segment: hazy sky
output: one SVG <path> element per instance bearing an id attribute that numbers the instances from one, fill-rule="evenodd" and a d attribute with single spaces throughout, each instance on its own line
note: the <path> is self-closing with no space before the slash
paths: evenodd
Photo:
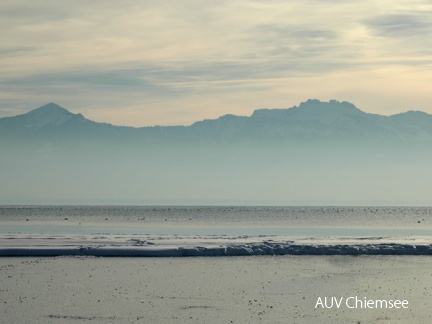
<path id="1" fill-rule="evenodd" d="M 20 114 L 49 102 L 55 102 L 73 112 L 80 112 L 90 119 L 122 125 L 156 125 L 189 124 L 194 121 L 226 114 L 250 115 L 254 109 L 265 107 L 287 108 L 310 98 L 325 100 L 333 99 L 350 101 L 362 110 L 386 115 L 413 109 L 432 113 L 432 2 L 428 0 L 343 0 L 304 0 L 300 1 L 272 0 L 220 0 L 216 1 L 194 0 L 122 0 L 79 0 L 69 1 L 47 0 L 1 0 L 0 5 L 0 117 Z"/>

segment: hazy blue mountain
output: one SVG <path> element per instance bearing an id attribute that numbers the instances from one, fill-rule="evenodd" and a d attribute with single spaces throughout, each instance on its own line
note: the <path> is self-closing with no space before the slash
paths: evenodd
<path id="1" fill-rule="evenodd" d="M 80 114 L 73 114 L 61 107 L 54 103 L 50 103 L 31 111 L 28 113 L 18 116 L 6 118 L 5 119 L 9 124 L 15 127 L 21 127 L 33 129 L 40 129 L 46 127 L 59 127 L 71 122 L 80 122 L 84 121 L 84 117 Z"/>
<path id="2" fill-rule="evenodd" d="M 171 144 L 224 143 L 275 144 L 288 141 L 291 145 L 327 141 L 331 143 L 366 143 L 432 142 L 432 116 L 423 112 L 408 112 L 391 116 L 383 116 L 363 112 L 348 102 L 308 100 L 297 107 L 286 109 L 258 109 L 250 117 L 230 115 L 226 115 L 214 120 L 203 120 L 188 126 L 162 126 L 137 128 L 116 126 L 90 121 L 80 114 L 73 114 L 53 102 L 22 115 L 0 119 L 0 137 L 13 139 L 27 137 L 32 140 L 41 139 L 53 141 L 68 140 L 100 141 L 151 144 Z"/>
<path id="3" fill-rule="evenodd" d="M 54 140 L 79 138 L 83 135 L 102 133 L 108 134 L 115 133 L 116 127 L 108 124 L 97 123 L 87 119 L 81 114 L 74 114 L 54 103 L 50 103 L 24 114 L 12 117 L 0 118 L 0 135 L 4 138 L 11 138 L 13 139 L 22 138 L 34 140 L 37 139 L 47 139 Z"/>
<path id="4" fill-rule="evenodd" d="M 396 142 L 401 141 L 432 141 L 432 115 L 420 112 L 409 112 L 387 117 L 363 112 L 350 103 L 333 101 L 327 102 L 321 102 L 317 100 L 309 100 L 296 107 L 285 109 L 258 109 L 249 117 L 243 117 L 227 115 L 215 120 L 207 120 L 193 124 L 190 128 L 196 128 L 205 134 L 227 138 L 231 140 L 245 137 L 251 139 L 280 141 L 305 142 L 329 140 L 338 142 L 357 141 L 357 142 L 382 141 Z"/>

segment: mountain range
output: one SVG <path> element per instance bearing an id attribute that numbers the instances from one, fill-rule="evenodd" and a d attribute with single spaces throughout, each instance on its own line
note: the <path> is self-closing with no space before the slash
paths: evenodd
<path id="1" fill-rule="evenodd" d="M 62 140 L 73 141 L 101 141 L 148 144 L 190 144 L 229 143 L 274 144 L 287 141 L 293 145 L 297 144 L 330 142 L 369 143 L 432 143 L 432 115 L 418 111 L 410 111 L 390 116 L 385 116 L 363 112 L 348 102 L 308 100 L 295 107 L 284 109 L 256 109 L 251 116 L 224 115 L 217 119 L 198 121 L 189 126 L 159 126 L 135 128 L 95 122 L 87 119 L 81 114 L 74 114 L 54 103 L 50 103 L 24 114 L 12 117 L 0 118 L 0 140 L 15 140 L 19 139 L 58 142 Z"/>

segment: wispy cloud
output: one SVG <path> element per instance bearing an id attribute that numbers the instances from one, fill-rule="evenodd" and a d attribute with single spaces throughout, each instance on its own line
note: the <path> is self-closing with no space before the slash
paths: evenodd
<path id="1" fill-rule="evenodd" d="M 140 114 L 146 123 L 187 123 L 229 112 L 243 114 L 261 106 L 288 106 L 311 97 L 330 98 L 353 101 L 360 106 L 367 104 L 378 113 L 400 112 L 409 101 L 426 111 L 432 98 L 424 95 L 424 89 L 430 88 L 431 20 L 432 5 L 422 0 L 397 0 L 393 2 L 313 0 L 299 2 L 242 0 L 213 2 L 197 0 L 174 1 L 134 0 L 117 1 L 109 0 L 62 2 L 46 0 L 36 2 L 4 0 L 0 4 L 0 85 L 0 117 L 9 114 L 13 109 L 22 112 L 46 101 L 56 101 L 73 109 L 85 108 L 92 118 L 114 122 L 127 115 L 136 116 L 128 123 L 138 124 Z M 394 100 L 388 95 L 401 87 L 395 80 L 402 75 L 415 82 L 405 100 Z M 372 78 L 382 83 L 368 87 Z"/>
<path id="2" fill-rule="evenodd" d="M 378 35 L 386 37 L 412 37 L 430 35 L 432 34 L 432 12 L 417 12 L 419 13 L 400 14 L 380 15 L 366 20 L 365 23 L 369 27 Z"/>

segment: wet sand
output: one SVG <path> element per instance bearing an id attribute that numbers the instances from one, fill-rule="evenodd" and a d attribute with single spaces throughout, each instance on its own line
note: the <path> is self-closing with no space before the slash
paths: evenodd
<path id="1" fill-rule="evenodd" d="M 23 258 L 0 257 L 0 316 L 2 323 L 138 323 L 427 323 L 432 322 L 432 258 L 428 256 L 252 256 L 245 257 L 143 258 L 99 258 L 95 257 Z M 346 299 L 353 296 L 375 300 L 408 300 L 409 308 L 383 309 L 347 308 Z M 341 307 L 315 308 L 319 297 L 343 299 Z"/>

